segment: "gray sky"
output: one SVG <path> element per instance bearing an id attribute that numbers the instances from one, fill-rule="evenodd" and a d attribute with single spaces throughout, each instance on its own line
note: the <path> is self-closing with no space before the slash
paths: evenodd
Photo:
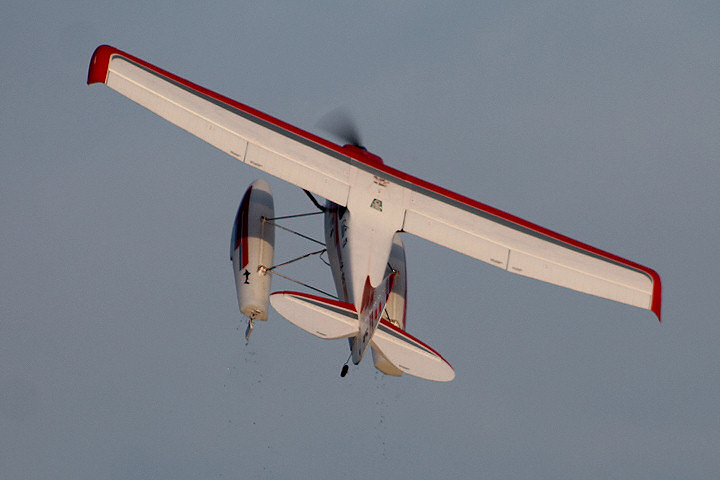
<path id="1" fill-rule="evenodd" d="M 467 2 L 452 4 L 429 2 L 210 2 L 178 8 L 176 2 L 94 2 L 11 2 L 0 17 L 0 145 L 0 467 L 5 478 L 397 478 L 708 479 L 720 474 L 720 323 L 717 319 L 720 153 L 720 5 L 716 2 Z M 233 216 L 246 186 L 261 174 L 197 140 L 103 86 L 84 85 L 90 54 L 105 42 L 309 130 L 329 110 L 343 105 L 355 114 L 367 146 L 394 167 L 658 270 L 664 282 L 663 325 L 648 312 L 515 276 L 412 237 L 405 237 L 409 267 L 408 330 L 443 354 L 455 367 L 457 378 L 449 384 L 382 377 L 366 361 L 341 380 L 338 371 L 348 355 L 345 342 L 322 342 L 274 314 L 245 347 L 228 254 Z M 299 190 L 270 178 L 278 213 L 312 210 Z M 330 289 L 330 272 L 317 260 L 289 270 Z M 312 246 L 278 233 L 276 259 L 285 259 Z M 321 237 L 320 221 L 306 220 L 292 225 Z"/>

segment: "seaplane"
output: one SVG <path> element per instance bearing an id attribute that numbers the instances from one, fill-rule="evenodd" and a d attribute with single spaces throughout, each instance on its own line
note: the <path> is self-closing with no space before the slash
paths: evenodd
<path id="1" fill-rule="evenodd" d="M 324 219 L 324 249 L 338 295 L 334 296 L 298 291 L 270 291 L 274 257 L 275 219 L 273 195 L 267 182 L 261 178 L 250 185 L 241 200 L 233 226 L 230 251 L 240 311 L 249 318 L 247 337 L 256 321 L 267 321 L 270 304 L 281 317 L 320 339 L 347 339 L 350 355 L 341 369 L 341 377 L 347 374 L 350 359 L 357 366 L 370 349 L 375 367 L 384 374 L 398 376 L 405 374 L 433 381 L 450 381 L 456 376 L 453 368 L 438 352 L 406 331 L 406 260 L 402 234 L 414 235 L 509 272 L 651 311 L 661 320 L 661 279 L 655 270 L 591 246 L 393 168 L 354 139 L 344 144 L 337 144 L 191 82 L 112 46 L 100 45 L 91 56 L 87 82 L 103 84 L 251 167 L 301 188 Z"/>

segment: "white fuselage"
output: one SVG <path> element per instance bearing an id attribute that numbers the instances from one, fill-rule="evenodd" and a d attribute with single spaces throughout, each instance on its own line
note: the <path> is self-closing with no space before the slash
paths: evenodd
<path id="1" fill-rule="evenodd" d="M 378 286 L 385 276 L 395 234 L 403 228 L 402 190 L 382 179 L 360 169 L 357 173 L 354 186 L 349 194 L 346 207 L 341 207 L 328 200 L 325 218 L 325 232 L 328 251 L 338 293 L 342 300 L 354 304 L 359 312 L 366 280 L 374 287 Z"/>
<path id="2" fill-rule="evenodd" d="M 398 267 L 390 266 L 390 259 L 396 232 L 387 228 L 377 228 L 390 217 L 384 217 L 383 185 L 378 187 L 370 198 L 358 199 L 360 208 L 351 210 L 328 201 L 326 205 L 325 220 L 325 233 L 328 256 L 338 296 L 343 301 L 354 305 L 360 320 L 360 330 L 357 336 L 349 339 L 353 362 L 360 363 L 374 332 L 399 272 Z M 404 277 L 404 253 L 401 276 Z M 403 277 L 402 282 L 403 289 L 405 284 Z M 402 243 L 397 241 L 402 249 Z"/>

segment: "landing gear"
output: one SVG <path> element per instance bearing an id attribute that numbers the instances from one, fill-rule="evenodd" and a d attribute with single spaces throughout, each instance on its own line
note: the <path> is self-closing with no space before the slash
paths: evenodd
<path id="1" fill-rule="evenodd" d="M 341 377 L 345 377 L 347 374 L 349 370 L 349 364 L 351 357 L 352 354 L 350 354 L 347 359 L 341 370 Z"/>

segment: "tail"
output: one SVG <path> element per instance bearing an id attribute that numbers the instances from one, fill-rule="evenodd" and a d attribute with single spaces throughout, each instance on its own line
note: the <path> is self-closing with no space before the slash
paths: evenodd
<path id="1" fill-rule="evenodd" d="M 360 333 L 360 322 L 358 313 L 352 304 L 300 292 L 283 291 L 270 294 L 270 301 L 274 309 L 289 321 L 300 328 L 320 338 L 327 339 L 337 339 L 355 337 Z M 382 319 L 369 340 L 371 346 L 381 352 L 387 360 L 404 373 L 424 379 L 436 381 L 451 381 L 455 376 L 453 368 L 443 357 L 430 347 L 398 327 Z"/>
<path id="2" fill-rule="evenodd" d="M 386 320 L 382 319 L 372 339 L 371 344 L 373 348 L 379 350 L 385 358 L 401 371 L 410 375 L 434 381 L 450 381 L 454 379 L 455 373 L 451 365 L 437 352 L 426 344 Z"/>
<path id="3" fill-rule="evenodd" d="M 300 292 L 282 291 L 270 294 L 271 305 L 279 314 L 298 327 L 320 338 L 327 339 L 339 339 L 355 336 L 359 330 L 358 316 L 355 307 L 351 304 Z"/>

